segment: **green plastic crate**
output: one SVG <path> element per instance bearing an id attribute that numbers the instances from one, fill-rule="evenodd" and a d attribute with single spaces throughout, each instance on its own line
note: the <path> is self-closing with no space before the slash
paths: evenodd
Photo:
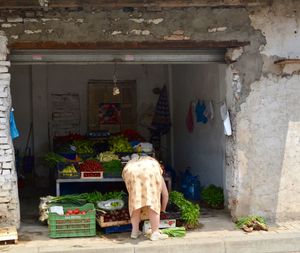
<path id="1" fill-rule="evenodd" d="M 90 203 L 81 206 L 72 206 L 62 205 L 65 213 L 69 209 L 73 210 L 77 208 L 81 211 L 86 211 L 86 214 L 70 215 L 69 216 L 65 215 L 59 215 L 55 213 L 49 213 L 48 225 L 49 235 L 50 238 L 54 238 L 77 237 L 81 237 L 96 236 L 96 217 L 94 205 Z"/>

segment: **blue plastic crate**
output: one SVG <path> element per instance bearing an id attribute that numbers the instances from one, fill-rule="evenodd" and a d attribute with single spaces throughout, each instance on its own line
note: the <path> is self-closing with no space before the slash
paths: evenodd
<path id="1" fill-rule="evenodd" d="M 103 228 L 103 230 L 104 234 L 119 233 L 124 232 L 128 232 L 132 230 L 132 225 L 130 224 L 125 225 L 115 226 Z"/>

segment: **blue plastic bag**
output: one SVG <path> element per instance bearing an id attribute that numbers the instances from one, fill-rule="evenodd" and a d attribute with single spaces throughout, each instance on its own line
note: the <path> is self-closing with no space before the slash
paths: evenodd
<path id="1" fill-rule="evenodd" d="M 19 136 L 19 132 L 16 126 L 15 120 L 14 118 L 14 114 L 12 110 L 10 113 L 10 130 L 12 139 L 14 139 L 18 137 Z"/>
<path id="2" fill-rule="evenodd" d="M 200 186 L 201 188 L 200 182 L 198 178 L 198 176 L 194 176 L 191 174 L 189 169 L 185 169 L 187 170 L 181 175 L 182 180 L 181 185 L 182 191 L 186 199 L 193 200 L 197 201 L 200 200 Z"/>

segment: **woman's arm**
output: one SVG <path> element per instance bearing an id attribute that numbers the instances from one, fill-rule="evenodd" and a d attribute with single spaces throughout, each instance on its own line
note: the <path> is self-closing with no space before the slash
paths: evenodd
<path id="1" fill-rule="evenodd" d="M 167 189 L 165 181 L 163 177 L 162 178 L 162 198 L 161 211 L 164 212 L 166 211 L 167 203 L 168 205 L 169 196 L 168 189 Z"/>

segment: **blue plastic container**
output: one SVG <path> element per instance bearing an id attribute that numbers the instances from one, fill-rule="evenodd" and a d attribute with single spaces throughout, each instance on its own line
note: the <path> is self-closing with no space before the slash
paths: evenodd
<path id="1" fill-rule="evenodd" d="M 183 173 L 182 178 L 182 180 L 181 185 L 182 191 L 185 197 L 186 198 L 190 200 L 199 201 L 200 199 L 200 192 L 201 186 L 198 176 L 193 176 L 188 169 Z"/>

